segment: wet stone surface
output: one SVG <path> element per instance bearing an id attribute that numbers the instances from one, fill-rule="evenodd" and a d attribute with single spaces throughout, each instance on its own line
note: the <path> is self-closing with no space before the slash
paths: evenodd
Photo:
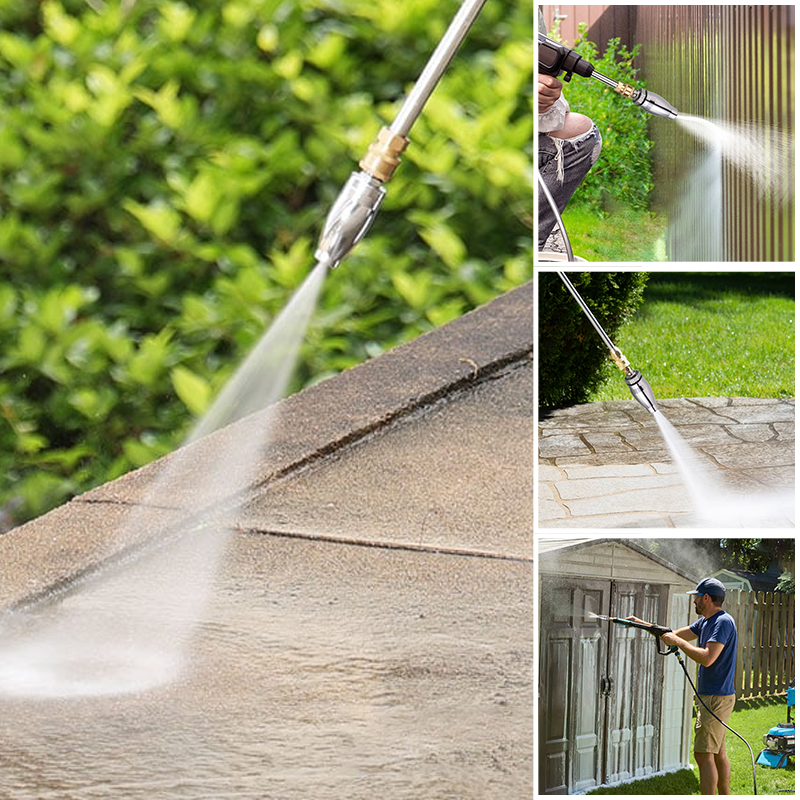
<path id="1" fill-rule="evenodd" d="M 615 401 L 580 405 L 552 411 L 540 411 L 538 438 L 539 472 L 538 528 L 667 528 L 714 527 L 698 520 L 693 503 L 654 418 L 634 401 Z M 658 400 L 662 413 L 691 448 L 715 481 L 733 496 L 751 492 L 761 505 L 770 492 L 779 492 L 782 499 L 794 490 L 795 435 L 794 430 L 795 399 L 781 399 L 713 397 Z M 743 512 L 740 527 L 793 527 L 792 521 L 779 511 L 765 513 L 763 507 L 751 517 Z"/>

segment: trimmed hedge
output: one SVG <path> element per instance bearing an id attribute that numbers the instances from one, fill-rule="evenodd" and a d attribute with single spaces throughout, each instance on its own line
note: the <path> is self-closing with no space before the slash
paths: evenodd
<path id="1" fill-rule="evenodd" d="M 604 380 L 604 366 L 609 357 L 609 351 L 588 319 L 559 277 L 553 273 L 540 273 L 538 280 L 538 344 L 539 362 L 538 385 L 540 407 L 561 407 L 585 402 Z M 568 277 L 612 340 L 625 321 L 632 316 L 642 301 L 643 292 L 650 274 L 645 272 L 570 272 Z"/>
<path id="2" fill-rule="evenodd" d="M 172 0 L 9 0 L 0 7 L 0 508 L 17 523 L 173 449 L 310 270 L 317 235 L 335 196 L 382 125 L 392 119 L 458 6 L 438 0 L 199 0 L 191 3 Z M 437 326 L 529 279 L 532 271 L 532 3 L 488 4 L 419 120 L 375 226 L 344 265 L 330 276 L 292 388 L 331 375 Z"/>
<path id="3" fill-rule="evenodd" d="M 612 89 L 595 79 L 575 77 L 564 86 L 564 94 L 572 110 L 587 115 L 596 123 L 603 140 L 601 156 L 582 183 L 571 203 L 589 206 L 596 211 L 612 211 L 619 205 L 648 211 L 653 187 L 651 151 L 653 144 L 649 137 L 648 126 L 652 117 L 632 102 L 623 98 Z M 588 24 L 580 23 L 574 49 L 592 64 L 598 72 L 638 88 L 645 86 L 645 82 L 637 78 L 638 71 L 633 65 L 640 48 L 638 44 L 630 51 L 616 37 L 599 46 L 586 38 Z M 558 31 L 550 33 L 555 38 L 559 38 Z"/>

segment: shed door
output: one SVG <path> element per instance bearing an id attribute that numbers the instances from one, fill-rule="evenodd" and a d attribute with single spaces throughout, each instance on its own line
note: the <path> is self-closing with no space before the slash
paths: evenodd
<path id="1" fill-rule="evenodd" d="M 598 689 L 607 667 L 608 639 L 602 627 L 609 625 L 593 618 L 592 613 L 604 613 L 609 606 L 611 585 L 608 581 L 581 581 L 577 588 L 572 581 L 567 585 L 556 579 L 543 578 L 541 600 L 541 621 L 539 691 L 540 792 L 546 794 L 563 794 L 595 786 L 602 782 L 605 706 Z"/>
<path id="2" fill-rule="evenodd" d="M 658 769 L 659 749 L 658 745 L 664 663 L 665 657 L 657 655 L 655 637 L 644 631 L 611 624 L 608 675 L 611 681 L 607 696 L 608 708 L 608 741 L 604 781 L 614 782 L 629 778 L 647 776 Z M 611 616 L 624 618 L 631 615 L 666 626 L 668 591 L 667 586 L 615 582 L 611 586 Z"/>
<path id="3" fill-rule="evenodd" d="M 539 688 L 539 722 L 540 794 L 561 794 L 576 792 L 607 782 L 648 775 L 659 768 L 658 729 L 660 716 L 664 657 L 657 656 L 654 638 L 649 633 L 593 619 L 591 612 L 623 617 L 632 615 L 666 625 L 668 587 L 606 581 L 565 581 L 542 577 Z"/>

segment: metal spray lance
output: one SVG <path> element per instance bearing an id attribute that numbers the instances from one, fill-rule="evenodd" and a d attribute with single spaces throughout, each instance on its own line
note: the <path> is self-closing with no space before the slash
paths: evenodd
<path id="1" fill-rule="evenodd" d="M 592 77 L 607 85 L 652 115 L 668 119 L 675 119 L 678 115 L 677 110 L 662 97 L 654 92 L 639 88 L 635 89 L 631 86 L 615 80 L 595 70 L 594 66 L 572 49 L 539 33 L 538 38 L 538 71 L 556 77 L 564 73 L 564 81 L 569 82 L 574 74 L 586 77 Z"/>
<path id="2" fill-rule="evenodd" d="M 361 170 L 352 173 L 329 212 L 315 254 L 317 261 L 334 269 L 365 235 L 371 226 L 386 193 L 385 185 L 391 178 L 409 141 L 407 135 L 479 13 L 486 0 L 465 0 L 440 41 L 391 125 L 382 129 L 359 164 Z"/>
<path id="3" fill-rule="evenodd" d="M 557 272 L 560 278 L 573 296 L 610 351 L 612 359 L 623 372 L 626 383 L 633 397 L 647 410 L 652 413 L 656 413 L 658 408 L 653 391 L 649 384 L 639 371 L 631 368 L 628 360 L 610 338 L 564 272 Z"/>

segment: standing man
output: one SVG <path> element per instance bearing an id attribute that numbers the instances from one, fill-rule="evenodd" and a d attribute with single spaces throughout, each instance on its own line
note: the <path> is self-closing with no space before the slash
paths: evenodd
<path id="1" fill-rule="evenodd" d="M 689 626 L 662 635 L 661 639 L 668 645 L 676 645 L 691 659 L 700 664 L 698 676 L 698 693 L 708 708 L 727 725 L 735 703 L 734 682 L 736 664 L 737 634 L 734 619 L 722 609 L 726 593 L 724 585 L 715 578 L 708 578 L 701 581 L 693 592 L 696 612 L 701 618 Z M 695 728 L 694 755 L 699 768 L 701 795 L 730 794 L 730 765 L 725 748 L 726 729 L 702 704 L 698 704 Z M 699 647 L 689 643 L 699 638 Z"/>

